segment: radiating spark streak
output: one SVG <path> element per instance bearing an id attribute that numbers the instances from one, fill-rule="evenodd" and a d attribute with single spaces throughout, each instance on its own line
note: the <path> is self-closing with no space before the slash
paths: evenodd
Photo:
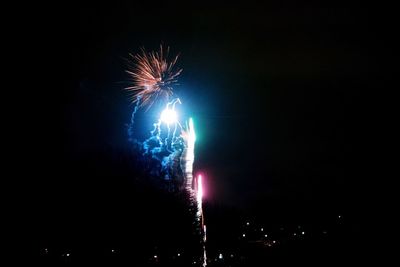
<path id="1" fill-rule="evenodd" d="M 165 52 L 161 45 L 159 52 L 146 52 L 143 48 L 140 54 L 135 55 L 129 54 L 134 62 L 129 62 L 128 69 L 126 72 L 131 78 L 132 85 L 125 88 L 131 95 L 131 101 L 135 103 L 139 102 L 140 107 L 148 105 L 149 109 L 154 103 L 154 102 L 161 98 L 168 101 L 173 94 L 173 86 L 177 84 L 177 78 L 183 70 L 181 69 L 175 70 L 174 67 L 177 61 L 178 55 L 169 62 L 169 46 Z"/>

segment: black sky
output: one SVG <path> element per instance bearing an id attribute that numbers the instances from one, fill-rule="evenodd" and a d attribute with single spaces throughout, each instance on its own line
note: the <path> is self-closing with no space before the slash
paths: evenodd
<path id="1" fill-rule="evenodd" d="M 31 151 L 35 173 L 40 173 L 38 194 L 56 196 L 59 189 L 65 195 L 83 191 L 90 196 L 90 188 L 101 182 L 104 161 L 126 152 L 127 140 L 125 128 L 133 108 L 122 89 L 126 80 L 124 60 L 130 53 L 137 53 L 141 47 L 156 49 L 161 42 L 171 47 L 172 51 L 181 53 L 178 65 L 184 68 L 177 91 L 189 112 L 196 120 L 199 134 L 196 167 L 208 176 L 208 202 L 239 207 L 259 207 L 279 203 L 296 208 L 303 206 L 320 207 L 326 205 L 335 209 L 350 204 L 357 205 L 359 200 L 362 168 L 364 160 L 366 123 L 364 98 L 365 90 L 376 75 L 370 53 L 375 35 L 368 22 L 370 14 L 364 6 L 328 8 L 310 4 L 303 5 L 292 2 L 276 5 L 242 5 L 236 4 L 207 6 L 201 3 L 177 5 L 171 3 L 142 5 L 129 1 L 122 4 L 97 5 L 55 8 L 51 15 L 61 25 L 45 32 L 46 43 L 42 48 L 49 62 L 43 68 L 41 100 L 35 110 L 36 121 L 26 126 L 35 130 L 31 136 L 35 141 L 34 147 L 43 153 L 39 156 Z M 93 177 L 80 177 L 81 172 L 86 174 L 92 171 Z M 43 23 L 48 27 L 52 20 Z"/>

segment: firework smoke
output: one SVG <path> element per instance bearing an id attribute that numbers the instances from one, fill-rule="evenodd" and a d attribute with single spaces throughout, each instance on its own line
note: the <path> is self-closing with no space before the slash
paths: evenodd
<path id="1" fill-rule="evenodd" d="M 128 126 L 128 134 L 129 140 L 130 142 L 134 142 L 134 125 L 135 115 L 139 109 L 140 97 L 139 97 L 138 101 L 137 101 L 134 109 L 131 116 L 131 121 L 129 125 Z"/>

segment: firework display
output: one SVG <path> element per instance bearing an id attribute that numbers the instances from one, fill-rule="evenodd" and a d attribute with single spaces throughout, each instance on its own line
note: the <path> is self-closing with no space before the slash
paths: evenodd
<path id="1" fill-rule="evenodd" d="M 168 100 L 173 94 L 173 87 L 177 82 L 177 78 L 183 70 L 181 69 L 175 70 L 175 65 L 179 56 L 174 57 L 171 61 L 168 61 L 169 53 L 169 49 L 168 47 L 165 52 L 161 45 L 159 52 L 147 52 L 143 48 L 141 54 L 134 55 L 130 55 L 134 62 L 129 63 L 129 67 L 126 71 L 129 75 L 132 83 L 133 84 L 125 89 L 131 94 L 131 101 L 142 107 L 147 105 L 149 109 L 153 105 L 155 101 L 162 100 Z"/>
<path id="2" fill-rule="evenodd" d="M 133 85 L 126 88 L 131 94 L 131 100 L 135 105 L 132 115 L 131 122 L 128 132 L 131 141 L 135 140 L 135 145 L 140 148 L 142 157 L 145 162 L 143 167 L 149 176 L 160 178 L 167 182 L 169 190 L 184 190 L 188 193 L 189 201 L 197 208 L 196 217 L 196 221 L 199 226 L 203 251 L 202 256 L 202 266 L 207 266 L 205 244 L 206 241 L 204 219 L 202 207 L 203 190 L 202 175 L 197 176 L 194 184 L 193 173 L 193 166 L 195 155 L 194 151 L 196 138 L 193 119 L 191 118 L 182 125 L 179 119 L 179 115 L 177 111 L 177 104 L 182 104 L 181 100 L 174 96 L 173 85 L 177 84 L 177 78 L 183 69 L 176 70 L 174 69 L 178 56 L 174 57 L 171 61 L 168 61 L 169 48 L 164 52 L 162 46 L 160 46 L 160 51 L 147 53 L 143 48 L 141 54 L 131 56 L 134 60 L 134 65 L 131 64 L 126 72 L 130 75 Z M 160 112 L 159 119 L 155 122 L 149 138 L 142 142 L 132 138 L 134 134 L 133 128 L 134 124 L 134 118 L 139 109 L 144 108 L 147 110 L 151 108 L 155 102 L 166 103 L 164 110 Z"/>

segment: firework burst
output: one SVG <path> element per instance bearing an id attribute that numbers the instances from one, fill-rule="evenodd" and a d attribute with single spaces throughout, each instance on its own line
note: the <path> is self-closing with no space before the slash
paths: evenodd
<path id="1" fill-rule="evenodd" d="M 177 85 L 177 78 L 183 70 L 181 69 L 175 69 L 175 65 L 177 61 L 178 55 L 169 61 L 169 48 L 168 46 L 165 52 L 161 45 L 159 52 L 147 52 L 143 48 L 141 54 L 134 55 L 130 54 L 133 61 L 129 61 L 129 68 L 125 71 L 130 75 L 132 86 L 127 87 L 126 89 L 131 95 L 132 102 L 135 103 L 141 107 L 146 106 L 149 108 L 153 105 L 155 101 L 162 99 L 168 101 L 173 94 L 173 85 Z"/>

